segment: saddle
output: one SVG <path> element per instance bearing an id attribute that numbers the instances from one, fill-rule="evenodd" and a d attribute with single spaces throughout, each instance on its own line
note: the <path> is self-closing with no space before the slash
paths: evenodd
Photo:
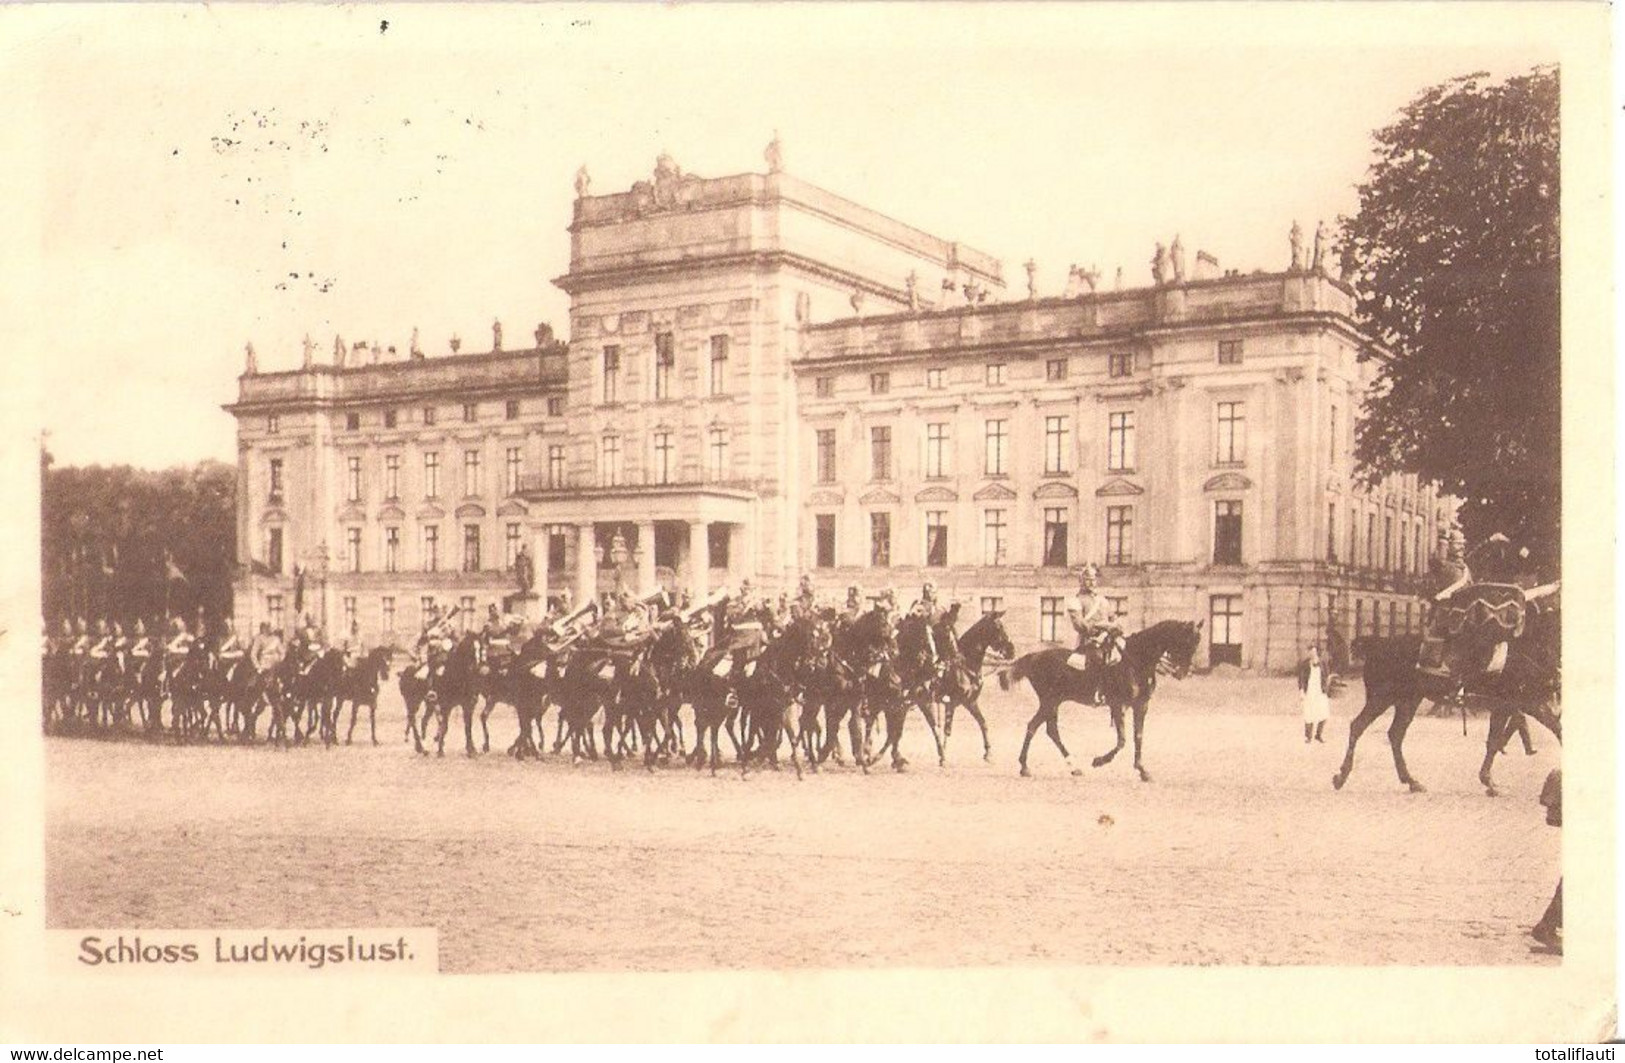
<path id="1" fill-rule="evenodd" d="M 1440 605 L 1435 624 L 1435 634 L 1443 638 L 1484 643 L 1505 642 L 1522 636 L 1525 622 L 1527 603 L 1523 589 L 1515 585 L 1486 583 L 1469 586 Z"/>

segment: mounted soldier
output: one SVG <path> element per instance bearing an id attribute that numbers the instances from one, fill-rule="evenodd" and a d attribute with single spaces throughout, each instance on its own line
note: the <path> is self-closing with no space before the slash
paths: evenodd
<path id="1" fill-rule="evenodd" d="M 1461 685 L 1478 674 L 1499 672 L 1505 662 L 1508 642 L 1522 635 L 1529 603 L 1557 592 L 1557 582 L 1525 591 L 1515 582 L 1517 561 L 1506 536 L 1497 531 L 1469 555 L 1461 531 L 1452 528 L 1445 536 L 1447 554 L 1437 569 L 1436 584 L 1444 585 L 1432 595 L 1431 612 L 1419 655 L 1418 667 L 1423 673 Z"/>
<path id="2" fill-rule="evenodd" d="M 921 596 L 911 607 L 910 612 L 923 618 L 925 622 L 926 644 L 931 668 L 938 676 L 943 673 L 952 654 L 952 646 L 939 646 L 936 632 L 945 611 L 939 602 L 935 582 L 927 579 L 922 586 Z"/>
<path id="3" fill-rule="evenodd" d="M 858 619 L 864 612 L 862 595 L 859 586 L 852 585 L 847 588 L 846 598 L 843 609 L 842 618 L 848 624 Z"/>
<path id="4" fill-rule="evenodd" d="M 792 614 L 798 616 L 810 615 L 817 610 L 817 599 L 811 577 L 804 573 L 799 580 L 797 594 L 792 607 Z"/>
<path id="5" fill-rule="evenodd" d="M 1078 592 L 1068 605 L 1067 616 L 1077 635 L 1076 650 L 1069 663 L 1083 671 L 1097 673 L 1109 661 L 1112 645 L 1121 632 L 1107 612 L 1107 601 L 1098 592 L 1098 570 L 1093 563 L 1086 563 L 1080 571 Z M 1099 703 L 1100 693 L 1097 688 L 1094 699 Z"/>
<path id="6" fill-rule="evenodd" d="M 701 667 L 720 675 L 727 675 L 743 669 L 759 655 L 765 644 L 765 634 L 763 625 L 757 614 L 761 606 L 753 597 L 751 580 L 743 579 L 736 594 L 722 596 L 716 606 L 716 637 L 712 648 L 701 662 Z"/>

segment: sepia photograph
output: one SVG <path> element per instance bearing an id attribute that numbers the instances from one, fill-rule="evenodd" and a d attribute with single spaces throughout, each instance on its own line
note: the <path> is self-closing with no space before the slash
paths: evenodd
<path id="1" fill-rule="evenodd" d="M 20 580 L 3 599 L 10 746 L 0 974 L 37 971 L 41 998 L 132 995 L 107 1011 L 0 1006 L 0 1037 L 159 1040 L 273 1041 L 295 1035 L 269 1014 L 188 1014 L 176 986 L 233 995 L 236 976 L 321 1002 L 326 1039 L 1605 1040 L 1614 1036 L 1613 430 L 1605 6 L 1235 5 L 899 5 L 90 8 L 15 16 L 19 134 L 18 386 L 4 407 L 20 516 L 3 528 Z M 1146 988 L 1162 977 L 1211 1003 L 1176 1016 Z M 545 1015 L 497 1005 L 554 986 Z M 1397 993 L 1436 1000 L 1438 1011 L 1364 1003 Z"/>

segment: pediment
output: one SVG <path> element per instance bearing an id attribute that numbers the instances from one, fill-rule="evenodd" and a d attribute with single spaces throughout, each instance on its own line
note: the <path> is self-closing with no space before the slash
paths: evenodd
<path id="1" fill-rule="evenodd" d="M 1079 496 L 1077 489 L 1069 483 L 1062 481 L 1050 481 L 1041 485 L 1034 491 L 1033 496 L 1035 500 L 1069 499 L 1075 499 Z"/>
<path id="2" fill-rule="evenodd" d="M 1125 479 L 1119 477 L 1111 479 L 1104 484 L 1095 492 L 1098 497 L 1122 497 L 1143 495 L 1144 489 Z"/>
<path id="3" fill-rule="evenodd" d="M 399 506 L 393 505 L 386 505 L 379 511 L 379 521 L 400 521 L 405 519 L 405 513 Z"/>
<path id="4" fill-rule="evenodd" d="M 1240 491 L 1247 490 L 1253 487 L 1253 482 L 1243 474 L 1236 472 L 1226 472 L 1213 476 L 1204 483 L 1204 491 Z"/>
<path id="5" fill-rule="evenodd" d="M 942 486 L 930 486 L 919 491 L 915 496 L 915 501 L 922 503 L 952 503 L 958 500 L 957 492 Z"/>
<path id="6" fill-rule="evenodd" d="M 286 511 L 279 507 L 269 507 L 262 514 L 259 522 L 263 525 L 270 525 L 283 524 L 287 522 L 288 518 Z"/>
<path id="7" fill-rule="evenodd" d="M 882 488 L 876 488 L 859 497 L 858 501 L 862 504 L 869 505 L 899 504 L 901 500 L 900 496 L 893 492 Z"/>
<path id="8" fill-rule="evenodd" d="M 528 516 L 528 507 L 518 499 L 509 498 L 502 502 L 497 509 L 498 516 Z"/>
<path id="9" fill-rule="evenodd" d="M 455 514 L 459 518 L 474 518 L 486 516 L 487 512 L 483 506 L 474 502 L 466 502 L 456 508 Z"/>
<path id="10" fill-rule="evenodd" d="M 991 483 L 976 492 L 973 496 L 974 501 L 1010 501 L 1017 498 L 1016 492 L 1006 485 L 999 483 Z"/>
<path id="11" fill-rule="evenodd" d="M 357 504 L 346 504 L 338 513 L 339 522 L 356 523 L 366 521 L 365 508 Z"/>
<path id="12" fill-rule="evenodd" d="M 826 490 L 814 490 L 809 497 L 810 503 L 816 506 L 840 506 L 844 500 L 844 493 L 840 491 Z"/>
<path id="13" fill-rule="evenodd" d="M 418 509 L 417 516 L 419 520 L 438 520 L 444 518 L 445 512 L 442 508 L 434 504 L 425 504 Z"/>

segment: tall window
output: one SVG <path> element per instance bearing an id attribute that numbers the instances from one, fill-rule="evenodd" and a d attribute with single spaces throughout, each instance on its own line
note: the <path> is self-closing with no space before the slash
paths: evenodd
<path id="1" fill-rule="evenodd" d="M 925 474 L 927 478 L 944 478 L 948 472 L 948 423 L 928 423 L 926 427 L 926 439 Z"/>
<path id="2" fill-rule="evenodd" d="M 1127 471 L 1135 468 L 1135 420 L 1133 411 L 1121 411 L 1108 414 L 1108 469 L 1112 471 Z"/>
<path id="3" fill-rule="evenodd" d="M 476 524 L 466 524 L 463 530 L 463 560 L 462 567 L 464 572 L 479 572 L 481 565 L 481 543 L 480 526 Z"/>
<path id="4" fill-rule="evenodd" d="M 272 503 L 279 503 L 282 499 L 284 493 L 283 470 L 283 458 L 271 458 L 269 462 L 269 498 Z"/>
<path id="5" fill-rule="evenodd" d="M 505 420 L 516 420 L 520 417 L 521 407 L 520 401 L 516 399 L 510 399 L 505 402 Z"/>
<path id="6" fill-rule="evenodd" d="M 1008 535 L 1007 512 L 1002 509 L 989 509 L 984 512 L 984 564 L 991 566 L 1001 566 L 1007 563 L 1007 545 Z"/>
<path id="7" fill-rule="evenodd" d="M 673 333 L 662 332 L 655 335 L 655 360 L 653 384 L 653 399 L 664 400 L 671 398 L 671 385 L 675 362 L 675 349 Z"/>
<path id="8" fill-rule="evenodd" d="M 926 386 L 928 390 L 940 390 L 944 388 L 945 384 L 945 372 L 943 368 L 939 367 L 927 368 L 926 375 Z"/>
<path id="9" fill-rule="evenodd" d="M 1408 539 L 1402 526 L 1398 536 L 1398 548 L 1399 554 L 1397 570 L 1401 572 L 1409 572 L 1411 567 L 1409 558 Z"/>
<path id="10" fill-rule="evenodd" d="M 384 634 L 393 634 L 396 629 L 396 605 L 394 596 L 382 596 L 381 601 L 381 629 Z"/>
<path id="11" fill-rule="evenodd" d="M 816 433 L 816 470 L 817 482 L 826 484 L 835 482 L 836 474 L 836 433 L 834 429 L 818 429 Z"/>
<path id="12" fill-rule="evenodd" d="M 385 455 L 385 496 L 387 501 L 397 501 L 399 497 L 400 456 L 396 454 Z"/>
<path id="13" fill-rule="evenodd" d="M 1393 519 L 1391 515 L 1384 515 L 1384 529 L 1382 559 L 1382 568 L 1387 569 L 1392 569 L 1394 560 L 1393 555 Z"/>
<path id="14" fill-rule="evenodd" d="M 504 570 L 510 570 L 514 568 L 521 542 L 521 525 L 515 522 L 511 522 L 506 525 L 505 532 L 504 557 Z"/>
<path id="15" fill-rule="evenodd" d="M 564 570 L 566 561 L 567 537 L 562 525 L 555 525 L 550 528 L 548 536 L 548 561 L 550 570 L 555 572 Z"/>
<path id="16" fill-rule="evenodd" d="M 1214 665 L 1225 664 L 1240 666 L 1242 662 L 1242 620 L 1241 597 L 1237 595 L 1213 595 L 1210 600 L 1210 663 Z"/>
<path id="17" fill-rule="evenodd" d="M 439 497 L 439 460 L 437 452 L 426 452 L 424 456 L 424 499 L 434 499 Z"/>
<path id="18" fill-rule="evenodd" d="M 614 403 L 619 401 L 621 366 L 621 351 L 618 345 L 609 345 L 604 348 L 603 357 L 603 402 Z"/>
<path id="19" fill-rule="evenodd" d="M 1215 462 L 1222 465 L 1242 464 L 1245 460 L 1245 403 L 1238 401 L 1216 403 Z"/>
<path id="20" fill-rule="evenodd" d="M 1359 560 L 1358 544 L 1357 540 L 1358 532 L 1358 514 L 1354 510 L 1351 502 L 1349 521 L 1347 564 L 1357 565 Z"/>
<path id="21" fill-rule="evenodd" d="M 463 421 L 467 423 L 473 423 L 477 421 L 478 415 L 478 404 L 474 402 L 467 402 L 463 404 Z"/>
<path id="22" fill-rule="evenodd" d="M 464 496 L 474 496 L 480 494 L 480 481 L 481 455 L 478 450 L 466 450 L 464 456 Z"/>
<path id="23" fill-rule="evenodd" d="M 1366 527 L 1366 568 L 1376 568 L 1376 518 L 1375 514 L 1368 513 Z"/>
<path id="24" fill-rule="evenodd" d="M 1220 500 L 1215 502 L 1213 560 L 1215 565 L 1240 565 L 1242 561 L 1242 502 L 1238 500 Z"/>
<path id="25" fill-rule="evenodd" d="M 890 514 L 885 512 L 875 512 L 870 514 L 871 540 L 871 566 L 879 568 L 889 567 L 890 563 L 891 528 Z"/>
<path id="26" fill-rule="evenodd" d="M 397 427 L 398 415 L 396 409 L 389 409 L 384 411 L 383 418 L 385 429 L 393 429 Z"/>
<path id="27" fill-rule="evenodd" d="M 1219 341 L 1217 346 L 1218 356 L 1218 363 L 1222 365 L 1229 365 L 1240 364 L 1242 360 L 1243 344 L 1241 340 Z"/>
<path id="28" fill-rule="evenodd" d="M 469 632 L 474 627 L 475 617 L 475 599 L 471 596 L 463 596 L 459 598 L 458 613 L 460 630 L 465 633 Z"/>
<path id="29" fill-rule="evenodd" d="M 1336 541 L 1337 521 L 1337 504 L 1331 501 L 1328 505 L 1326 532 L 1326 557 L 1328 561 L 1337 561 Z"/>
<path id="30" fill-rule="evenodd" d="M 730 565 L 731 541 L 731 527 L 721 523 L 710 523 L 707 529 L 709 567 L 713 569 L 728 569 Z"/>
<path id="31" fill-rule="evenodd" d="M 422 421 L 425 426 L 433 426 L 436 422 L 436 409 L 432 406 L 425 406 L 422 412 Z M 471 407 L 465 404 L 465 420 L 469 419 L 467 416 L 467 412 Z"/>
<path id="32" fill-rule="evenodd" d="M 346 498 L 349 503 L 360 503 L 362 496 L 362 459 L 358 456 L 349 456 L 347 460 L 346 481 Z"/>
<path id="33" fill-rule="evenodd" d="M 1005 363 L 989 363 L 986 367 L 986 383 L 990 386 L 1001 386 L 1005 384 L 1006 367 Z"/>
<path id="34" fill-rule="evenodd" d="M 1131 376 L 1133 372 L 1134 362 L 1133 352 L 1123 351 L 1116 351 L 1108 353 L 1108 377 L 1117 378 Z"/>
<path id="35" fill-rule="evenodd" d="M 889 393 L 890 377 L 889 372 L 876 372 L 870 374 L 870 381 L 871 393 L 876 395 Z"/>
<path id="36" fill-rule="evenodd" d="M 671 482 L 672 460 L 674 451 L 671 431 L 660 430 L 653 434 L 653 482 L 657 484 L 667 484 Z"/>
<path id="37" fill-rule="evenodd" d="M 889 480 L 892 472 L 891 447 L 891 428 L 887 426 L 873 426 L 871 430 L 871 480 Z"/>
<path id="38" fill-rule="evenodd" d="M 1070 437 L 1069 418 L 1065 416 L 1050 416 L 1045 418 L 1045 473 L 1062 473 L 1066 471 Z"/>
<path id="39" fill-rule="evenodd" d="M 1065 507 L 1045 508 L 1044 513 L 1043 565 L 1049 567 L 1065 567 L 1068 563 L 1068 540 L 1069 526 L 1068 511 Z"/>
<path id="40" fill-rule="evenodd" d="M 604 436 L 601 442 L 600 473 L 601 486 L 617 486 L 621 483 L 622 469 L 620 441 L 619 436 Z"/>
<path id="41" fill-rule="evenodd" d="M 1046 381 L 1055 382 L 1067 379 L 1068 364 L 1066 359 L 1051 359 L 1046 362 Z"/>
<path id="42" fill-rule="evenodd" d="M 835 566 L 836 521 L 835 514 L 819 514 L 815 516 L 816 568 L 831 568 Z"/>
<path id="43" fill-rule="evenodd" d="M 1413 571 L 1417 573 L 1423 572 L 1425 567 L 1424 538 L 1424 531 L 1422 523 L 1418 521 L 1415 530 L 1415 543 L 1413 553 Z"/>
<path id="44" fill-rule="evenodd" d="M 565 480 L 565 447 L 561 444 L 549 444 L 548 449 L 548 487 L 556 489 L 564 486 Z"/>
<path id="45" fill-rule="evenodd" d="M 283 571 L 283 529 L 279 527 L 269 527 L 267 531 L 267 547 L 266 554 L 268 567 L 272 573 L 280 575 Z"/>
<path id="46" fill-rule="evenodd" d="M 990 419 L 985 422 L 985 474 L 990 477 L 1007 475 L 1008 422 L 1004 419 Z"/>
<path id="47" fill-rule="evenodd" d="M 710 363 L 709 394 L 716 396 L 726 394 L 727 388 L 726 380 L 730 341 L 728 335 L 715 335 L 710 338 Z"/>
<path id="48" fill-rule="evenodd" d="M 947 566 L 948 546 L 948 536 L 947 513 L 943 511 L 928 511 L 925 515 L 925 564 L 929 567 L 943 567 Z"/>
<path id="49" fill-rule="evenodd" d="M 1044 596 L 1040 600 L 1039 640 L 1052 643 L 1060 641 L 1062 630 L 1061 622 L 1064 615 L 1064 598 Z"/>
<path id="50" fill-rule="evenodd" d="M 396 526 L 389 526 L 384 529 L 384 570 L 389 573 L 399 572 L 400 541 L 400 528 Z"/>
<path id="51" fill-rule="evenodd" d="M 1329 412 L 1329 432 L 1328 463 L 1335 466 L 1338 462 L 1339 452 L 1338 444 L 1339 440 L 1339 407 L 1335 404 L 1331 404 Z"/>
<path id="52" fill-rule="evenodd" d="M 422 527 L 422 554 L 423 570 L 430 573 L 439 571 L 439 525 L 429 524 Z"/>
<path id="53" fill-rule="evenodd" d="M 728 441 L 726 430 L 720 427 L 713 427 L 708 430 L 708 450 L 710 478 L 714 482 L 721 482 L 727 479 L 728 465 L 727 453 Z"/>
<path id="54" fill-rule="evenodd" d="M 505 453 L 505 492 L 509 495 L 517 494 L 521 488 L 523 465 L 522 447 L 508 447 Z"/>
<path id="55" fill-rule="evenodd" d="M 266 598 L 266 605 L 267 619 L 273 631 L 281 632 L 284 627 L 284 611 L 283 596 L 279 594 L 268 594 Z"/>
<path id="56" fill-rule="evenodd" d="M 1109 506 L 1106 511 L 1106 563 L 1110 565 L 1121 565 L 1132 564 L 1134 559 L 1133 526 L 1133 508 L 1129 506 Z"/>
<path id="57" fill-rule="evenodd" d="M 351 573 L 359 573 L 361 569 L 361 551 L 362 529 L 358 527 L 348 527 L 346 531 L 346 562 L 348 569 Z"/>
<path id="58" fill-rule="evenodd" d="M 346 414 L 345 425 L 346 423 L 346 430 L 351 432 L 358 431 L 360 427 L 360 417 L 359 413 L 352 412 Z"/>
<path id="59" fill-rule="evenodd" d="M 343 596 L 342 604 L 343 622 L 343 633 L 347 636 L 358 629 L 358 618 L 357 601 L 355 596 Z"/>

